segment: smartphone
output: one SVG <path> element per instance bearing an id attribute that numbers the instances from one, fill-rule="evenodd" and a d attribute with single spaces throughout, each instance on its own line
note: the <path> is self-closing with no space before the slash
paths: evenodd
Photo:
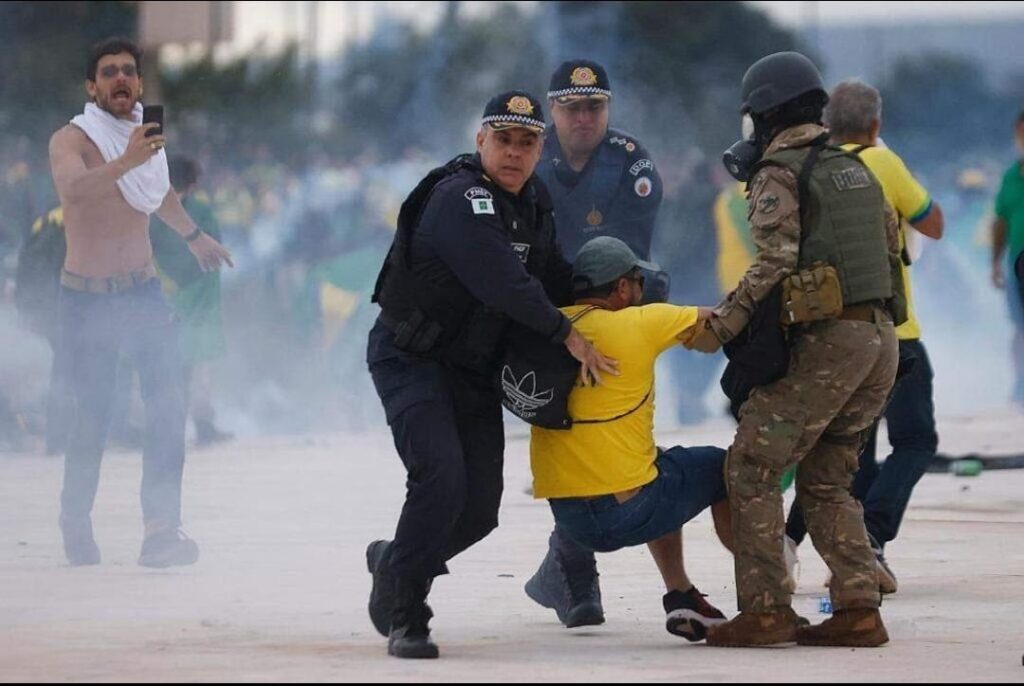
<path id="1" fill-rule="evenodd" d="M 143 125 L 150 123 L 157 123 L 159 126 L 146 132 L 146 137 L 149 137 L 163 134 L 163 129 L 164 109 L 162 105 L 145 105 L 143 108 L 143 117 L 142 121 Z"/>

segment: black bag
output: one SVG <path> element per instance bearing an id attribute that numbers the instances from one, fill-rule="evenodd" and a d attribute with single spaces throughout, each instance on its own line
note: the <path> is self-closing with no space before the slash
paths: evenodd
<path id="1" fill-rule="evenodd" d="M 550 429 L 570 429 L 573 422 L 568 412 L 568 399 L 579 375 L 580 364 L 567 350 L 564 345 L 554 343 L 535 331 L 515 322 L 509 327 L 505 352 L 499 373 L 498 384 L 503 406 L 510 412 L 529 424 Z M 593 306 L 585 309 L 571 319 L 574 323 L 597 307 Z"/>
<path id="2" fill-rule="evenodd" d="M 724 351 L 729 361 L 720 383 L 723 391 L 730 401 L 730 408 L 733 415 L 738 421 L 739 411 L 755 387 L 767 385 L 782 378 L 788 371 L 790 359 L 790 350 L 788 338 L 779 321 L 782 305 L 782 284 L 777 284 L 767 298 L 759 304 L 747 326 L 731 342 L 724 344 Z"/>
<path id="3" fill-rule="evenodd" d="M 599 424 L 612 422 L 628 416 L 642 408 L 653 392 L 653 386 L 636 406 L 616 416 L 601 418 L 575 419 L 568 414 L 569 397 L 579 376 L 580 366 L 562 344 L 556 344 L 525 327 L 516 324 L 511 327 L 498 381 L 503 406 L 521 419 L 532 425 L 548 429 L 569 430 L 575 424 Z M 574 323 L 599 307 L 591 306 L 576 314 L 571 320 Z"/>

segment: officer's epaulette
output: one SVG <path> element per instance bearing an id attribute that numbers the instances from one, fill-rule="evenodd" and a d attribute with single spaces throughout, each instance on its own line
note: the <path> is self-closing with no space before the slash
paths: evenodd
<path id="1" fill-rule="evenodd" d="M 620 130 L 609 128 L 608 133 L 605 138 L 604 143 L 614 148 L 619 148 L 624 150 L 629 158 L 637 158 L 643 154 L 643 148 L 634 136 Z"/>

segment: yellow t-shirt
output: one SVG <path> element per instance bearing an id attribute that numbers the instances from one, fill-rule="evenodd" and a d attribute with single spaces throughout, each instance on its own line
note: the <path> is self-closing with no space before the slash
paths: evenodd
<path id="1" fill-rule="evenodd" d="M 871 146 L 858 153 L 860 157 L 881 183 L 886 200 L 894 207 L 901 220 L 901 229 L 900 238 L 901 248 L 905 247 L 909 223 L 917 222 L 927 216 L 932 206 L 932 201 L 928 193 L 912 175 L 900 157 L 887 148 Z M 915 340 L 921 337 L 921 328 L 914 308 L 910 270 L 904 263 L 902 270 L 908 305 L 908 320 L 895 331 L 900 340 Z M 841 146 L 846 150 L 852 150 L 859 147 L 853 143 Z"/>
<path id="2" fill-rule="evenodd" d="M 654 440 L 654 376 L 655 362 L 660 353 L 679 343 L 679 336 L 698 321 L 697 308 L 665 304 L 652 304 L 615 311 L 594 310 L 577 321 L 575 327 L 604 354 L 618 361 L 620 376 L 602 375 L 602 385 L 575 388 L 569 397 L 569 412 L 574 420 L 608 419 L 639 408 L 627 416 L 607 423 L 576 424 L 569 430 L 551 430 L 533 427 L 531 441 L 531 466 L 534 478 L 534 497 L 539 498 L 587 497 L 617 493 L 642 486 L 656 479 L 656 446 Z M 572 306 L 561 309 L 570 319 L 585 306 Z"/>

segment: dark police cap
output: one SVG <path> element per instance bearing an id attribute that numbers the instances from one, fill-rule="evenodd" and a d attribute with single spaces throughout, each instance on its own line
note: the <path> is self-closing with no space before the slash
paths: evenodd
<path id="1" fill-rule="evenodd" d="M 556 99 L 560 103 L 565 103 L 581 99 L 610 99 L 611 95 L 610 84 L 606 71 L 601 65 L 593 61 L 580 59 L 567 61 L 558 67 L 552 76 L 547 97 Z"/>
<path id="2" fill-rule="evenodd" d="M 523 91 L 510 91 L 498 95 L 489 101 L 484 112 L 482 123 L 487 125 L 496 130 L 502 130 L 521 127 L 541 134 L 545 128 L 544 114 L 540 102 L 527 92 Z"/>

